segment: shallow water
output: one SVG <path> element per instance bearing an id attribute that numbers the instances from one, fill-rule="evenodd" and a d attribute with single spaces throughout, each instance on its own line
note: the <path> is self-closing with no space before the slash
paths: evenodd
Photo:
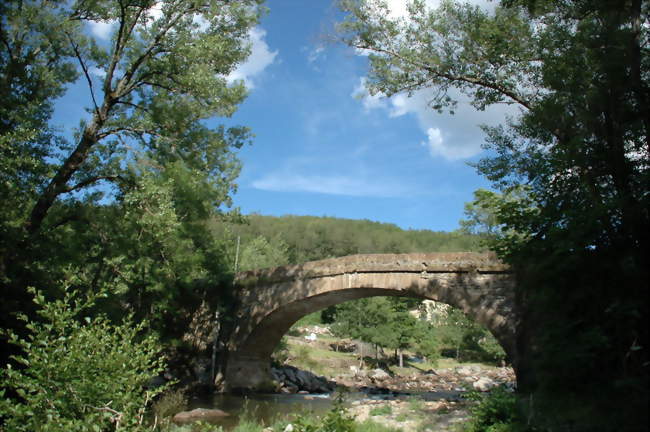
<path id="1" fill-rule="evenodd" d="M 332 408 L 334 401 L 332 394 L 250 394 L 245 396 L 230 394 L 217 394 L 211 398 L 205 399 L 196 399 L 190 402 L 190 409 L 199 408 L 217 408 L 231 414 L 216 424 L 223 426 L 227 430 L 231 429 L 239 423 L 240 419 L 248 417 L 265 425 L 271 425 L 277 420 L 287 417 L 291 414 L 304 413 L 313 413 L 320 416 Z M 344 405 L 350 405 L 356 401 L 373 400 L 387 400 L 417 398 L 427 401 L 434 401 L 443 399 L 450 400 L 458 400 L 463 392 L 457 391 L 441 391 L 437 392 L 424 392 L 404 394 L 370 394 L 362 392 L 350 392 L 345 394 Z"/>

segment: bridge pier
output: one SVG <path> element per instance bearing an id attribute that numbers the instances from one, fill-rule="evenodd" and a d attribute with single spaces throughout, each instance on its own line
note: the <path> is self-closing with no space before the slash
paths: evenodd
<path id="1" fill-rule="evenodd" d="M 269 357 L 264 358 L 234 352 L 229 354 L 225 374 L 226 379 L 225 384 L 225 390 L 229 392 L 251 391 L 256 392 L 270 392 L 275 391 L 275 385 L 272 377 Z"/>

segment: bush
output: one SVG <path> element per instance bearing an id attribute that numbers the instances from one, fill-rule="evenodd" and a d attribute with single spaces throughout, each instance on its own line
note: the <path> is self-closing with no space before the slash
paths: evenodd
<path id="1" fill-rule="evenodd" d="M 152 406 L 153 414 L 159 423 L 166 423 L 176 414 L 185 410 L 186 410 L 188 401 L 186 396 L 183 390 L 174 390 L 163 394 Z"/>
<path id="2" fill-rule="evenodd" d="M 334 405 L 326 414 L 322 419 L 318 417 L 303 415 L 298 415 L 292 424 L 294 432 L 356 432 L 356 425 L 354 419 L 347 411 L 343 405 L 344 400 L 342 394 L 338 394 L 335 400 Z"/>
<path id="3" fill-rule="evenodd" d="M 0 393 L 0 413 L 7 431 L 24 431 L 63 432 L 86 431 L 98 432 L 111 430 L 136 431 L 145 429 L 144 421 L 145 409 L 154 396 L 166 388 L 148 389 L 146 384 L 163 369 L 164 364 L 159 352 L 157 340 L 151 335 L 143 335 L 145 324 L 126 321 L 119 325 L 111 324 L 105 316 L 90 317 L 82 315 L 94 304 L 97 295 L 82 299 L 74 292 L 65 291 L 64 299 L 47 303 L 42 294 L 32 289 L 34 301 L 40 308 L 40 321 L 30 320 L 25 315 L 20 316 L 30 333 L 25 339 L 11 332 L 6 333 L 10 342 L 21 348 L 22 354 L 12 357 L 19 366 L 17 370 L 9 365 L 0 372 L 4 388 Z M 4 397 L 7 390 L 9 394 L 17 398 Z"/>
<path id="4" fill-rule="evenodd" d="M 521 427 L 520 417 L 518 416 L 516 394 L 508 391 L 504 386 L 494 388 L 489 394 L 485 395 L 475 392 L 471 393 L 469 397 L 480 402 L 471 409 L 471 419 L 464 432 L 507 432 L 524 431 L 525 429 Z"/>

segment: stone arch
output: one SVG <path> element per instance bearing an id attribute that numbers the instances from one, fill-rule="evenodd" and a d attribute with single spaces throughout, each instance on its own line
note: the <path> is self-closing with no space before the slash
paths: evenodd
<path id="1" fill-rule="evenodd" d="M 492 255 L 470 253 L 440 254 L 358 255 L 242 274 L 237 278 L 241 288 L 238 321 L 228 343 L 229 354 L 225 372 L 226 389 L 265 389 L 270 382 L 270 356 L 274 348 L 293 323 L 305 315 L 345 301 L 375 296 L 404 296 L 439 301 L 460 309 L 494 334 L 512 360 L 516 358 L 514 334 L 515 324 L 513 306 L 514 278 L 510 271 Z"/>

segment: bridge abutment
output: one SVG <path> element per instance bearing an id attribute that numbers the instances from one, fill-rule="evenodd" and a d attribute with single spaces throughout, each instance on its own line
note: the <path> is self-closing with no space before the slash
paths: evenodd
<path id="1" fill-rule="evenodd" d="M 270 360 L 268 357 L 264 358 L 235 352 L 229 354 L 228 362 L 226 366 L 225 375 L 225 391 L 230 392 L 252 391 L 257 392 L 271 392 L 275 390 L 275 385 L 272 379 Z"/>

